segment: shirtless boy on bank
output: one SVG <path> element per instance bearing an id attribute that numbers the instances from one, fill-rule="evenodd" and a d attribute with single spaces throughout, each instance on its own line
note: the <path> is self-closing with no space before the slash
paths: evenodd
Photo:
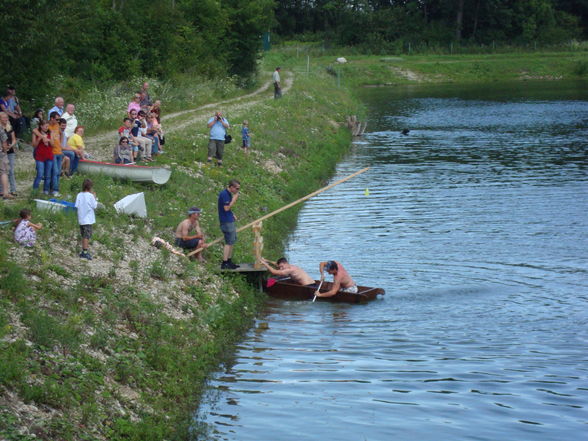
<path id="1" fill-rule="evenodd" d="M 274 275 L 289 277 L 296 283 L 303 285 L 310 285 L 315 283 L 314 279 L 313 279 L 302 269 L 296 266 L 289 264 L 286 258 L 282 257 L 277 261 L 277 265 L 279 269 L 272 268 L 266 260 L 262 259 L 261 263 Z"/>
<path id="2" fill-rule="evenodd" d="M 358 292 L 357 286 L 348 273 L 340 263 L 332 260 L 330 261 L 319 263 L 319 268 L 321 275 L 321 281 L 325 277 L 324 273 L 325 269 L 329 274 L 333 275 L 333 284 L 331 290 L 321 293 L 317 290 L 314 294 L 318 297 L 330 297 L 334 295 L 339 291 L 354 293 Z"/>

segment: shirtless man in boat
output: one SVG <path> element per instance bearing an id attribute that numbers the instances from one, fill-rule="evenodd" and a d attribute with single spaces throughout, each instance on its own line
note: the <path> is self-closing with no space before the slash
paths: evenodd
<path id="1" fill-rule="evenodd" d="M 274 275 L 286 277 L 290 277 L 295 283 L 302 285 L 311 285 L 315 283 L 314 279 L 313 279 L 302 269 L 296 266 L 289 263 L 286 258 L 282 257 L 276 262 L 278 269 L 272 268 L 266 260 L 262 258 L 261 263 Z"/>
<path id="2" fill-rule="evenodd" d="M 326 270 L 328 274 L 333 275 L 333 284 L 331 290 L 321 293 L 317 290 L 314 294 L 318 297 L 330 297 L 335 295 L 339 291 L 346 292 L 354 294 L 358 292 L 358 287 L 346 270 L 339 262 L 330 260 L 330 261 L 320 263 L 319 268 L 321 275 L 321 281 L 325 279 L 324 271 Z"/>
<path id="3" fill-rule="evenodd" d="M 199 224 L 199 219 L 201 211 L 198 207 L 191 207 L 188 211 L 188 216 L 177 227 L 175 235 L 175 244 L 181 248 L 192 251 L 198 248 L 204 248 L 208 246 L 204 241 L 204 237 Z M 204 259 L 201 252 L 198 252 L 195 257 L 203 263 Z M 188 234 L 193 230 L 196 234 L 192 235 Z"/>

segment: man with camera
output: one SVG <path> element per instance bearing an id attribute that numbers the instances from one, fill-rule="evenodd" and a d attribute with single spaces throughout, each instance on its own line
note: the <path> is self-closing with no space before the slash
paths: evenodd
<path id="1" fill-rule="evenodd" d="M 224 151 L 225 137 L 227 132 L 226 131 L 229 127 L 229 122 L 222 116 L 222 112 L 217 111 L 214 116 L 209 119 L 207 126 L 210 130 L 210 137 L 208 145 L 208 155 L 207 162 L 211 163 L 214 156 L 217 161 L 217 166 L 221 167 Z"/>

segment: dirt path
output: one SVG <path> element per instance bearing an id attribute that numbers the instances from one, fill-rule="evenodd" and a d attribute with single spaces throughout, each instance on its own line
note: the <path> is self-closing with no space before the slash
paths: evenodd
<path id="1" fill-rule="evenodd" d="M 254 91 L 245 95 L 213 103 L 209 103 L 198 107 L 169 114 L 162 117 L 162 123 L 165 133 L 172 133 L 193 125 L 200 127 L 211 115 L 209 114 L 212 109 L 215 110 L 221 108 L 225 114 L 228 107 L 232 112 L 246 108 L 259 103 L 265 100 L 273 99 L 273 89 L 271 95 L 263 93 L 272 87 L 272 81 L 270 80 Z M 105 161 L 110 161 L 114 142 L 116 137 L 116 128 L 111 131 L 85 138 L 87 149 L 95 159 Z M 293 84 L 294 78 L 292 73 L 288 72 L 285 77 L 283 92 L 290 90 Z"/>
<path id="2" fill-rule="evenodd" d="M 273 99 L 272 81 L 269 80 L 253 92 L 237 97 L 203 105 L 198 107 L 164 115 L 162 119 L 163 127 L 166 133 L 176 132 L 192 125 L 200 129 L 205 126 L 206 119 L 211 116 L 211 109 L 218 109 L 222 107 L 223 112 L 242 110 L 257 104 L 265 100 Z M 112 130 L 92 136 L 85 139 L 87 149 L 94 159 L 108 162 L 112 161 L 112 152 L 116 138 L 116 127 Z M 35 163 L 30 152 L 27 150 L 19 152 L 16 159 L 15 170 L 20 173 L 26 171 L 27 179 L 17 179 L 17 186 L 18 200 L 30 190 L 35 171 Z M 290 72 L 286 72 L 283 93 L 288 91 L 293 87 L 294 75 Z"/>

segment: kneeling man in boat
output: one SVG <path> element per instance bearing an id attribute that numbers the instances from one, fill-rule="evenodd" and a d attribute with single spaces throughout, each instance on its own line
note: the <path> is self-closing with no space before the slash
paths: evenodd
<path id="1" fill-rule="evenodd" d="M 325 279 L 324 271 L 326 270 L 328 274 L 333 275 L 333 283 L 332 288 L 328 291 L 320 293 L 318 290 L 314 293 L 318 297 L 332 297 L 340 291 L 354 294 L 358 292 L 358 287 L 346 270 L 339 262 L 330 260 L 330 261 L 320 263 L 319 268 L 321 275 L 321 281 Z"/>
<path id="2" fill-rule="evenodd" d="M 204 237 L 199 224 L 199 218 L 201 211 L 198 207 L 191 207 L 188 211 L 188 216 L 177 227 L 175 235 L 175 244 L 179 247 L 191 251 L 199 248 L 203 248 L 207 246 L 204 241 Z M 204 259 L 201 252 L 196 254 L 196 258 L 200 261 L 204 261 Z M 193 230 L 196 234 L 192 235 L 188 234 Z"/>
<path id="3" fill-rule="evenodd" d="M 296 266 L 289 263 L 286 258 L 282 257 L 276 262 L 278 269 L 272 268 L 266 260 L 262 258 L 261 262 L 268 270 L 271 274 L 284 277 L 290 277 L 292 281 L 301 285 L 313 285 L 315 282 L 304 270 Z"/>

